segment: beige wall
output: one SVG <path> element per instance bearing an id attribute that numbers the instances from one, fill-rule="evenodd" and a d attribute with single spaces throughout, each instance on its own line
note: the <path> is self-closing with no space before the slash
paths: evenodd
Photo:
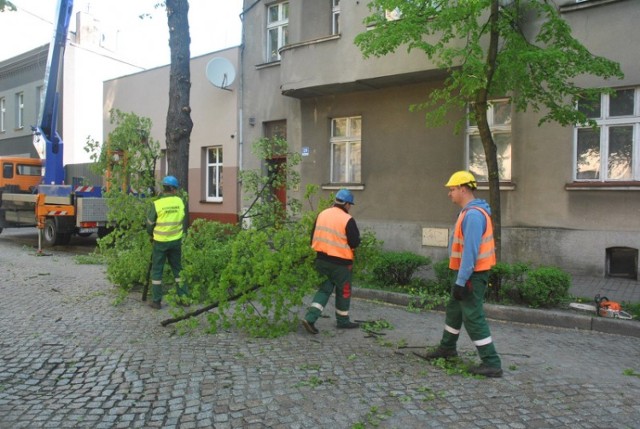
<path id="1" fill-rule="evenodd" d="M 205 72 L 207 64 L 214 58 L 225 58 L 238 70 L 238 48 L 235 47 L 191 59 L 191 116 L 194 126 L 191 134 L 189 154 L 189 210 L 191 219 L 204 218 L 227 222 L 237 222 L 238 206 L 238 147 L 239 135 L 237 118 L 238 108 L 239 78 L 225 89 L 213 86 L 207 79 Z M 104 86 L 104 112 L 105 140 L 113 127 L 109 122 L 109 111 L 113 108 L 150 118 L 153 122 L 152 137 L 160 142 L 162 148 L 166 148 L 165 129 L 168 106 L 169 78 L 169 66 L 165 66 L 107 81 Z M 223 203 L 206 202 L 204 192 L 205 168 L 204 147 L 223 146 Z"/>

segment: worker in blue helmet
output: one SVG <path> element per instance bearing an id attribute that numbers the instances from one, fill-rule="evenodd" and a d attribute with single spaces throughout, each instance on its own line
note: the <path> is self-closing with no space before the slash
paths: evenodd
<path id="1" fill-rule="evenodd" d="M 186 212 L 184 201 L 177 195 L 179 181 L 173 176 L 165 176 L 162 181 L 163 191 L 159 198 L 154 201 L 147 215 L 147 231 L 152 237 L 153 246 L 151 275 L 152 287 L 152 299 L 150 306 L 155 309 L 160 309 L 163 295 L 162 280 L 165 261 L 168 261 L 175 279 L 179 303 L 186 303 L 187 287 L 181 282 L 180 273 L 182 269 L 181 260 L 181 244 L 183 235 Z"/>
<path id="2" fill-rule="evenodd" d="M 311 240 L 311 246 L 316 252 L 315 269 L 326 279 L 319 287 L 302 321 L 303 328 L 311 334 L 316 334 L 320 331 L 314 326 L 335 289 L 335 310 L 337 329 L 350 329 L 357 328 L 359 324 L 350 320 L 349 314 L 351 295 L 352 268 L 354 257 L 354 249 L 360 245 L 360 234 L 355 220 L 349 213 L 351 207 L 355 204 L 353 194 L 347 189 L 340 189 L 336 194 L 333 206 L 322 211 L 316 219 Z"/>

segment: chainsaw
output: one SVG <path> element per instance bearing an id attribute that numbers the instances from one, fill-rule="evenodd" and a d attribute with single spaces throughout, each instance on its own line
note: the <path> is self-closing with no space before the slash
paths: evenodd
<path id="1" fill-rule="evenodd" d="M 619 302 L 611 301 L 606 297 L 601 297 L 599 294 L 595 296 L 594 301 L 595 305 L 584 304 L 580 303 L 569 303 L 570 308 L 594 312 L 599 317 L 605 317 L 623 319 L 631 320 L 633 316 L 623 310 Z"/>

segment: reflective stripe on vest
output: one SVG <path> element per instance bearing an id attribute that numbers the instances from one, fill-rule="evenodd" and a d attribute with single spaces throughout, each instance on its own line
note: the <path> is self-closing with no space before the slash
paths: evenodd
<path id="1" fill-rule="evenodd" d="M 352 217 L 342 209 L 337 207 L 333 207 L 323 211 L 318 215 L 312 241 L 312 247 L 315 251 L 324 253 L 328 255 L 348 260 L 353 260 L 354 256 L 353 251 L 349 246 L 346 234 L 346 225 Z"/>
<path id="2" fill-rule="evenodd" d="M 184 208 L 184 202 L 178 196 L 171 196 L 158 199 L 154 203 L 157 215 L 157 220 L 153 232 L 153 237 L 155 241 L 165 242 L 177 240 L 181 238 L 183 234 Z"/>
<path id="3" fill-rule="evenodd" d="M 491 218 L 484 209 L 477 207 L 471 207 L 462 211 L 458 217 L 455 227 L 450 256 L 449 268 L 455 270 L 459 270 L 461 264 L 461 260 L 464 248 L 464 239 L 462 229 L 462 223 L 464 218 L 469 210 L 478 210 L 483 214 L 486 220 L 486 226 L 485 231 L 482 237 L 474 267 L 474 272 L 490 270 L 496 264 L 495 249 L 495 245 L 493 235 L 493 230 Z"/>

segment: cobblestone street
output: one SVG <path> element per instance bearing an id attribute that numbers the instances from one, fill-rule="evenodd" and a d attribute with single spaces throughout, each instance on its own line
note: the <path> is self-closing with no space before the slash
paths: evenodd
<path id="1" fill-rule="evenodd" d="M 367 320 L 384 319 L 394 326 L 380 339 L 370 338 L 361 330 L 336 331 L 332 306 L 324 311 L 329 317 L 318 320 L 319 335 L 310 336 L 302 329 L 278 339 L 254 339 L 230 330 L 213 335 L 199 331 L 181 336 L 173 325 L 163 328 L 159 322 L 170 317 L 169 310 L 154 311 L 140 301 L 140 293 L 134 293 L 120 305 L 114 307 L 115 289 L 105 278 L 103 265 L 78 265 L 72 252 L 48 251 L 51 256 L 36 256 L 33 248 L 5 240 L 6 230 L 0 238 L 1 287 L 0 318 L 0 428 L 373 428 L 639 428 L 640 416 L 640 338 L 490 320 L 493 337 L 503 361 L 503 379 L 477 379 L 453 375 L 416 357 L 411 353 L 439 341 L 445 315 L 439 312 L 414 313 L 398 306 L 358 299 L 352 301 L 352 318 Z M 476 359 L 474 348 L 464 332 L 459 350 L 469 360 Z"/>

